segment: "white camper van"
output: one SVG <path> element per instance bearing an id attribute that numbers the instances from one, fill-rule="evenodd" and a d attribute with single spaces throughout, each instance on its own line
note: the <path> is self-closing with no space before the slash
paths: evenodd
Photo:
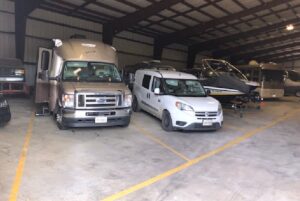
<path id="1" fill-rule="evenodd" d="M 175 129 L 184 130 L 216 130 L 222 127 L 223 115 L 221 104 L 216 99 L 209 97 L 199 81 L 196 77 L 190 74 L 174 71 L 147 69 L 136 71 L 135 78 L 135 82 L 133 88 L 134 99 L 133 100 L 133 110 L 138 111 L 141 109 L 153 115 L 162 120 L 162 128 L 167 131 L 171 131 Z"/>
<path id="2" fill-rule="evenodd" d="M 110 126 L 126 126 L 130 123 L 132 95 L 130 91 L 122 81 L 117 67 L 118 65 L 116 51 L 113 47 L 99 42 L 83 39 L 72 39 L 64 41 L 55 38 L 55 49 L 40 48 L 37 72 L 36 85 L 36 92 L 35 103 L 48 103 L 49 109 L 54 116 L 59 128 L 64 129 L 68 127 L 87 127 Z"/>

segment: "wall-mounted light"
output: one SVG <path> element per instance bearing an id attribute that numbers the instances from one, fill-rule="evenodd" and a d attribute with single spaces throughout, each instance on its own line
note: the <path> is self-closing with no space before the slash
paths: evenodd
<path id="1" fill-rule="evenodd" d="M 294 28 L 293 24 L 290 24 L 286 26 L 286 30 L 290 31 L 294 30 Z"/>

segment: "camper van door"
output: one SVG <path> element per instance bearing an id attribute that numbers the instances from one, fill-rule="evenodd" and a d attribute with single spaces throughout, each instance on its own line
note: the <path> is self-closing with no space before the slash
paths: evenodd
<path id="1" fill-rule="evenodd" d="M 51 65 L 52 55 L 52 50 L 50 49 L 40 47 L 39 49 L 38 56 L 38 61 L 36 77 L 36 86 L 35 103 L 47 103 L 49 99 L 49 85 L 48 72 Z"/>

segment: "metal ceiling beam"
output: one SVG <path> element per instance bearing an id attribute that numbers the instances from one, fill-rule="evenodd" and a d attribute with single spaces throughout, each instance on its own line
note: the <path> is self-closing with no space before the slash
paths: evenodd
<path id="1" fill-rule="evenodd" d="M 161 36 L 156 39 L 156 43 L 158 43 L 165 46 L 166 45 L 183 40 L 183 39 L 187 38 L 203 33 L 203 31 L 221 24 L 250 15 L 251 15 L 260 11 L 262 11 L 281 4 L 286 3 L 291 0 L 274 0 L 269 2 L 261 4 L 261 5 L 229 15 L 228 15 L 224 17 L 215 19 L 210 21 L 206 23 L 200 24 L 196 26 L 190 27 L 180 31 L 168 34 Z"/>
<path id="2" fill-rule="evenodd" d="M 251 52 L 243 53 L 244 54 L 239 54 L 231 56 L 231 60 L 235 61 L 244 60 L 249 60 L 255 57 L 255 56 L 259 56 L 265 54 L 279 50 L 281 50 L 298 46 L 300 47 L 300 42 L 293 42 L 291 43 L 290 43 L 273 47 L 269 48 L 262 49 Z"/>
<path id="3" fill-rule="evenodd" d="M 243 51 L 245 49 L 249 49 L 255 47 L 259 47 L 264 45 L 269 44 L 276 42 L 290 40 L 300 38 L 300 32 L 296 32 L 294 33 L 278 37 L 271 38 L 263 40 L 245 44 L 240 46 L 233 47 L 213 52 L 214 57 L 224 57 L 234 55 L 239 52 Z"/>
<path id="4" fill-rule="evenodd" d="M 278 62 L 284 62 L 291 61 L 300 60 L 300 55 L 290 55 L 292 56 L 288 56 L 281 58 L 274 59 L 273 61 Z"/>
<path id="5" fill-rule="evenodd" d="M 81 9 L 84 8 L 90 4 L 96 2 L 96 0 L 85 0 L 85 2 L 68 13 L 71 14 L 72 14 Z"/>
<path id="6" fill-rule="evenodd" d="M 26 23 L 27 17 L 33 10 L 39 6 L 42 1 L 43 0 L 27 0 L 26 2 L 23 0 L 15 0 L 15 44 L 16 58 L 18 58 L 24 61 L 25 43 L 26 27 Z"/>
<path id="7" fill-rule="evenodd" d="M 115 34 L 127 29 L 127 28 L 131 27 L 141 21 L 148 18 L 149 17 L 156 14 L 165 9 L 169 8 L 169 7 L 178 3 L 182 1 L 183 0 L 163 0 L 156 3 L 154 3 L 149 6 L 120 18 L 118 18 L 103 25 L 103 42 L 110 44 L 112 44 L 113 38 Z"/>
<path id="8" fill-rule="evenodd" d="M 297 16 L 297 18 L 269 25 L 255 29 L 250 30 L 245 32 L 235 34 L 211 40 L 196 44 L 191 46 L 192 49 L 198 52 L 208 50 L 216 49 L 220 44 L 224 44 L 224 43 L 233 41 L 237 39 L 246 38 L 247 38 L 258 35 L 259 34 L 284 27 L 288 24 L 292 24 L 299 23 L 299 19 Z"/>
<path id="9" fill-rule="evenodd" d="M 270 60 L 274 59 L 273 60 L 281 56 L 283 56 L 296 53 L 300 53 L 300 51 L 298 48 L 297 50 L 293 50 L 281 52 L 272 54 L 259 57 L 256 57 L 255 60 L 262 61 Z"/>

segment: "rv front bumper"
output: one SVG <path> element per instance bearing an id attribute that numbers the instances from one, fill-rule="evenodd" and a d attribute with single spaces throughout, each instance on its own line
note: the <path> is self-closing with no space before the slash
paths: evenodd
<path id="1" fill-rule="evenodd" d="M 65 109 L 63 110 L 63 114 L 62 121 L 64 126 L 69 127 L 102 127 L 119 126 L 128 125 L 130 121 L 131 113 L 131 108 L 121 108 L 123 109 L 103 110 L 77 110 Z M 107 121 L 99 123 L 96 119 L 100 117 L 104 117 Z"/>
<path id="2" fill-rule="evenodd" d="M 9 121 L 10 121 L 11 117 L 11 115 L 9 107 L 4 107 L 6 108 L 0 108 L 0 123 L 5 123 Z"/>

